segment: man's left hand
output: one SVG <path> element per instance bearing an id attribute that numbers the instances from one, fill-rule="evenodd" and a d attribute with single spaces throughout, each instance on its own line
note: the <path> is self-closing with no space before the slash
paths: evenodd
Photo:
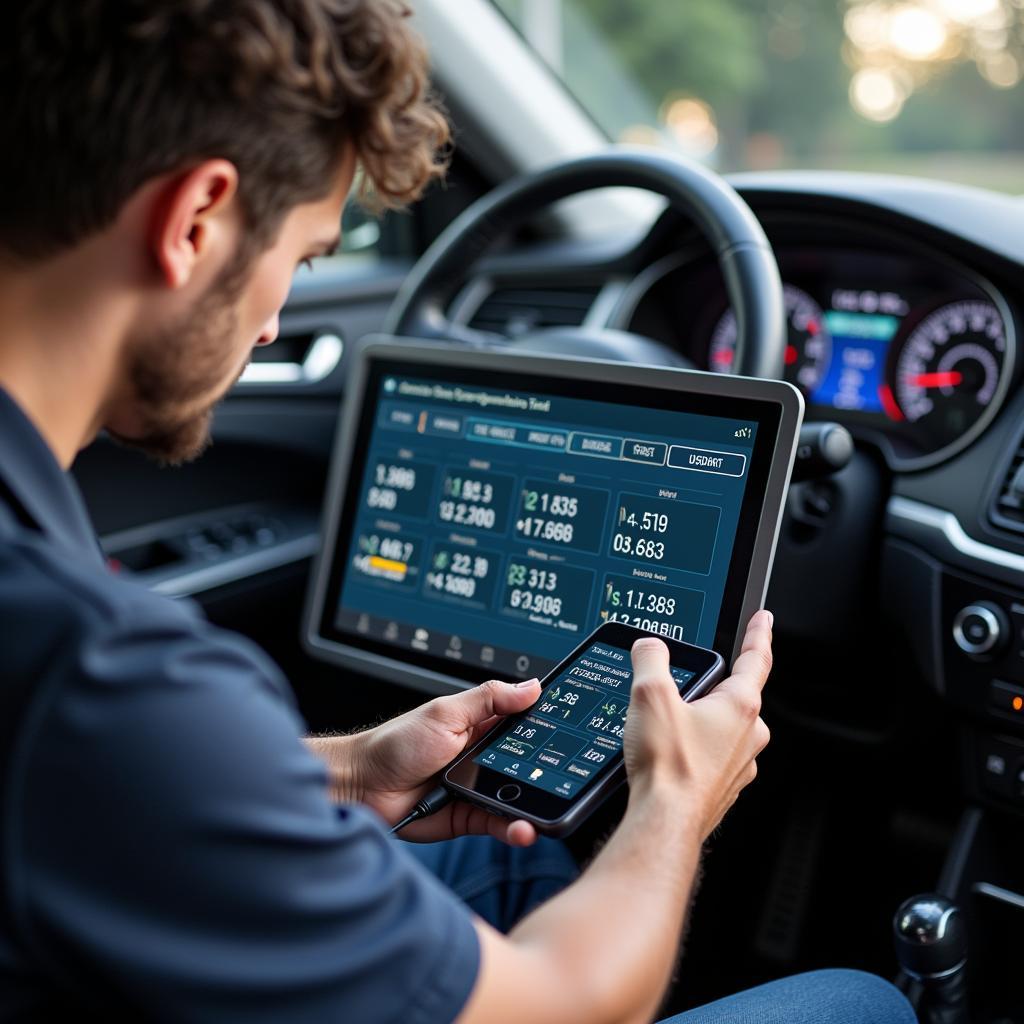
<path id="1" fill-rule="evenodd" d="M 336 799 L 362 802 L 379 813 L 388 824 L 394 824 L 437 785 L 436 774 L 493 727 L 501 717 L 528 709 L 540 697 L 541 688 L 537 679 L 518 684 L 490 681 L 463 693 L 437 698 L 380 726 L 352 736 L 310 739 L 310 749 L 328 763 Z M 433 816 L 411 824 L 401 832 L 403 838 L 416 841 L 436 841 L 469 834 L 488 834 L 512 845 L 530 845 L 536 838 L 535 828 L 526 821 L 509 821 L 462 801 L 455 801 Z"/>

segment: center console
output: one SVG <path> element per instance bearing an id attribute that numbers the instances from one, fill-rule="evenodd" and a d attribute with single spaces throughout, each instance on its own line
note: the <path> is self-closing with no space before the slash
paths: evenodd
<path id="1" fill-rule="evenodd" d="M 966 793 L 970 799 L 1016 815 L 1024 815 L 1024 556 L 971 539 L 951 513 L 904 498 L 890 500 L 888 522 L 890 536 L 886 543 L 883 564 L 883 595 L 891 613 L 918 624 L 907 631 L 923 674 L 960 715 Z"/>
<path id="2" fill-rule="evenodd" d="M 1024 920 L 1024 507 L 1013 490 L 1024 439 L 1019 432 L 1021 402 L 1018 396 L 1001 433 L 995 433 L 942 474 L 902 482 L 888 504 L 881 581 L 886 617 L 901 624 L 919 669 L 953 713 L 958 723 L 959 750 L 937 748 L 936 757 L 959 757 L 962 781 L 961 791 L 952 795 L 964 808 L 936 890 L 962 911 L 968 929 L 967 984 L 970 1021 L 996 1022 L 1024 1021 L 1024 998 L 1015 975 Z M 1014 520 L 1006 510 L 1007 503 L 1021 507 L 1021 520 Z"/>

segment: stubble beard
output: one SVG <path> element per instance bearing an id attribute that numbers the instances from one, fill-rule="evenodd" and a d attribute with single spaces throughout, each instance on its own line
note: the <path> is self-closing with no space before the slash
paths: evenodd
<path id="1" fill-rule="evenodd" d="M 251 261 L 240 253 L 178 325 L 142 335 L 129 344 L 128 380 L 141 429 L 131 438 L 108 431 L 118 443 L 139 450 L 162 465 L 179 465 L 194 460 L 210 446 L 213 410 L 244 370 L 244 365 L 230 383 L 205 403 L 201 399 L 229 371 L 239 319 L 236 304 L 246 282 Z"/>

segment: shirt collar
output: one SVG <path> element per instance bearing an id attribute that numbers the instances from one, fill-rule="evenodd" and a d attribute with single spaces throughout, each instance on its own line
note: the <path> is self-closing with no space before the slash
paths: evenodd
<path id="1" fill-rule="evenodd" d="M 4 390 L 0 388 L 0 502 L 11 505 L 13 512 L 21 522 L 42 532 L 49 540 L 81 556 L 102 562 L 102 555 L 80 492 L 69 474 L 62 470 L 53 453 L 24 412 Z"/>

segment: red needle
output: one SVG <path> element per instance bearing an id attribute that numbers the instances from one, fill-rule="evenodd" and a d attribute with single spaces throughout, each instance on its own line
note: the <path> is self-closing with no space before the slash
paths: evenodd
<path id="1" fill-rule="evenodd" d="M 942 387 L 946 386 L 954 387 L 960 384 L 963 379 L 962 373 L 958 371 L 948 371 L 944 372 L 923 373 L 910 378 L 910 384 L 924 388 Z"/>

